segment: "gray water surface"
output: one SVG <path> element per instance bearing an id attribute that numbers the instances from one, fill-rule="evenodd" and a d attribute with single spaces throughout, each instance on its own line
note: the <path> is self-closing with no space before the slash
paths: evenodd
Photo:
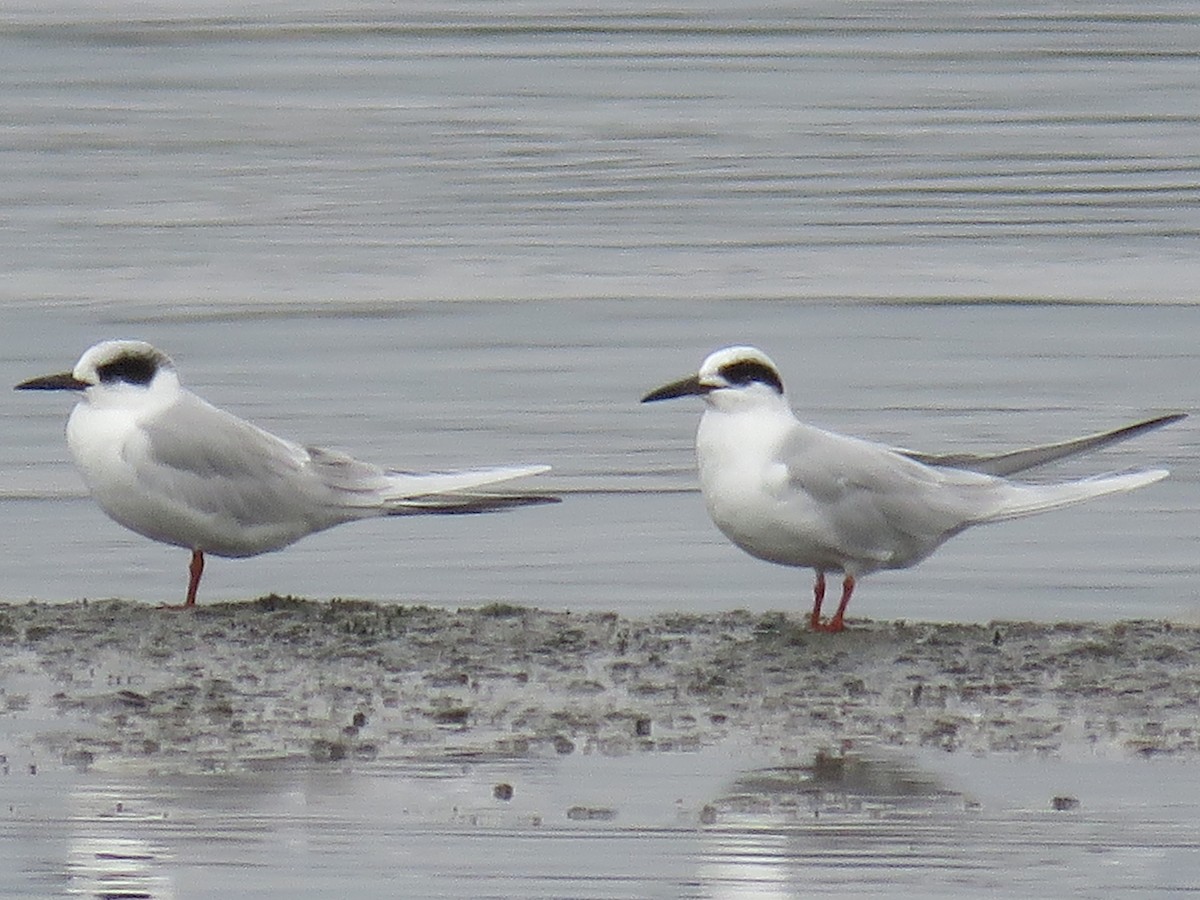
<path id="1" fill-rule="evenodd" d="M 805 804 L 800 811 L 742 816 L 729 825 L 703 827 L 672 821 L 531 823 L 529 809 L 573 795 L 569 779 L 584 777 L 611 786 L 614 777 L 593 760 L 556 773 L 538 766 L 466 764 L 457 772 L 414 768 L 365 777 L 315 771 L 262 772 L 250 778 L 213 777 L 155 782 L 64 775 L 6 777 L 6 792 L 18 808 L 0 826 L 0 886 L 8 897 L 326 897 L 351 889 L 356 896 L 454 898 L 776 898 L 817 896 L 1028 897 L 1173 896 L 1194 891 L 1197 866 L 1196 796 L 1170 798 L 1163 784 L 1191 778 L 1191 767 L 1166 762 L 1136 770 L 1110 763 L 1012 763 L 963 759 L 954 761 L 946 780 L 973 797 L 1007 791 L 1004 799 L 981 810 L 958 795 L 913 797 L 897 809 L 894 796 L 852 791 L 818 817 Z M 667 769 L 647 758 L 621 760 L 620 789 L 652 796 L 701 789 L 731 764 L 708 753 Z M 513 779 L 533 792 L 515 812 L 490 797 L 493 783 Z M 1050 797 L 1064 789 L 1084 798 L 1076 810 L 1054 812 Z"/>
<path id="2" fill-rule="evenodd" d="M 171 4 L 60 6 L 58 12 L 10 1 L 1 6 L 5 185 L 0 191 L 8 271 L 0 292 L 8 301 L 201 307 L 267 304 L 341 305 L 416 299 L 626 298 L 1030 298 L 1192 302 L 1196 281 L 1199 19 L 1189 2 L 1056 4 L 959 2 L 762 5 L 690 3 L 648 11 L 608 1 L 585 10 L 559 2 L 325 7 L 274 2 L 249 13 L 239 4 L 212 1 L 183 14 Z"/>
<path id="3" fill-rule="evenodd" d="M 56 315 L 64 329 L 51 341 L 38 334 L 31 313 L 9 313 L 28 324 L 26 348 L 2 367 L 10 382 L 67 366 L 90 332 L 141 336 L 173 351 L 185 382 L 211 400 L 288 437 L 341 448 L 375 462 L 414 469 L 541 461 L 555 468 L 529 485 L 567 492 L 564 504 L 502 515 L 370 521 L 313 536 L 282 552 L 247 560 L 212 560 L 201 597 L 232 600 L 272 592 L 461 605 L 498 601 L 633 613 L 740 608 L 802 610 L 811 573 L 764 565 L 730 546 L 710 524 L 695 486 L 692 440 L 700 410 L 688 402 L 639 406 L 643 391 L 694 369 L 703 353 L 724 342 L 749 341 L 771 349 L 802 415 L 821 425 L 923 450 L 998 450 L 1100 430 L 1158 411 L 1197 408 L 1192 366 L 1191 308 L 1170 306 L 881 306 L 748 301 L 702 304 L 637 301 L 413 304 L 367 316 L 327 318 L 311 314 L 113 319 L 96 328 L 72 311 Z M 1046 474 L 1052 478 L 1164 464 L 1175 471 L 1167 483 L 1047 516 L 983 528 L 959 537 L 918 568 L 868 578 L 851 611 L 872 617 L 950 620 L 1194 617 L 1192 536 L 1198 531 L 1193 431 L 1187 422 Z M 2 411 L 11 441 L 0 506 L 12 550 L 3 588 L 10 599 L 118 596 L 155 602 L 176 601 L 185 586 L 187 553 L 147 541 L 114 525 L 86 498 L 69 462 L 61 431 L 70 402 L 67 397 L 10 393 Z"/>

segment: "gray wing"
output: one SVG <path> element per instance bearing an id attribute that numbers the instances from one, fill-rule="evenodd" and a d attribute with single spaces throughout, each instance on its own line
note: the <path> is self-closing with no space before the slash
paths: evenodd
<path id="1" fill-rule="evenodd" d="M 1174 413 L 1145 420 L 1110 431 L 1093 434 L 1070 440 L 996 454 L 928 454 L 899 448 L 895 452 L 925 465 L 961 469 L 999 476 L 1005 476 L 1048 464 L 1055 461 L 1093 451 L 1140 435 L 1186 418 L 1185 413 Z"/>
<path id="2" fill-rule="evenodd" d="M 287 521 L 303 521 L 315 526 L 328 516 L 322 509 L 328 503 L 327 492 L 308 468 L 308 451 L 211 405 L 186 391 L 178 401 L 145 423 L 146 455 L 155 465 L 140 468 L 139 477 L 160 492 L 191 509 L 231 519 L 246 526 Z"/>
<path id="3" fill-rule="evenodd" d="M 784 449 L 794 516 L 817 525 L 814 532 L 823 535 L 831 550 L 844 557 L 860 573 L 879 568 L 907 566 L 924 557 L 949 537 L 966 527 L 995 505 L 1004 485 L 989 475 L 966 470 L 934 468 L 880 444 L 802 426 L 792 434 Z"/>
<path id="4" fill-rule="evenodd" d="M 442 472 L 416 473 L 391 471 L 331 449 L 301 446 L 278 437 L 213 406 L 188 392 L 175 404 L 146 424 L 150 455 L 159 464 L 142 475 L 146 480 L 157 479 L 157 488 L 192 509 L 231 519 L 244 526 L 267 526 L 301 534 L 365 516 L 381 515 L 482 512 L 559 501 L 546 495 L 480 492 L 481 487 L 546 471 L 548 466 L 515 466 Z"/>

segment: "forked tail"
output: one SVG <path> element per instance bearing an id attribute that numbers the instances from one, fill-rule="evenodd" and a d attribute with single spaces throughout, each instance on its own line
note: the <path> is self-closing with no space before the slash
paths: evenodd
<path id="1" fill-rule="evenodd" d="M 481 491 L 476 489 L 548 471 L 551 467 L 544 465 L 530 465 L 424 473 L 388 472 L 383 495 L 385 508 L 389 515 L 430 514 L 458 514 L 491 512 L 526 506 L 560 502 L 558 497 L 544 493 L 511 493 L 499 491 Z"/>
<path id="2" fill-rule="evenodd" d="M 1063 483 L 1043 485 L 1008 483 L 999 498 L 995 508 L 978 519 L 978 523 L 1001 521 L 1027 516 L 1072 505 L 1105 495 L 1130 491 L 1160 481 L 1170 473 L 1164 468 L 1122 474 L 1101 476 Z"/>

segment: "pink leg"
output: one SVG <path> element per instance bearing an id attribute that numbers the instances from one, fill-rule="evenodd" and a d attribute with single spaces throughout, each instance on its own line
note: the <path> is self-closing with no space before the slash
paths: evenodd
<path id="1" fill-rule="evenodd" d="M 184 608 L 194 607 L 197 591 L 204 568 L 204 557 L 202 551 L 194 549 L 192 553 L 191 562 L 189 568 L 189 583 Z"/>
<path id="2" fill-rule="evenodd" d="M 811 630 L 820 630 L 820 613 L 825 594 L 826 588 L 825 576 L 823 570 L 817 570 L 814 588 L 814 602 L 810 622 L 810 626 Z"/>

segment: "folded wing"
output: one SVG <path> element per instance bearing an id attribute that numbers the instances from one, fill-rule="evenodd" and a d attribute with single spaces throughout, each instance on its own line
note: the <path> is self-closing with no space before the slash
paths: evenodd
<path id="1" fill-rule="evenodd" d="M 895 451 L 926 465 L 961 469 L 999 476 L 1007 476 L 1112 445 L 1179 421 L 1188 417 L 1183 413 L 1175 413 L 1147 419 L 1121 428 L 1064 441 L 996 454 L 930 454 L 901 449 Z"/>

